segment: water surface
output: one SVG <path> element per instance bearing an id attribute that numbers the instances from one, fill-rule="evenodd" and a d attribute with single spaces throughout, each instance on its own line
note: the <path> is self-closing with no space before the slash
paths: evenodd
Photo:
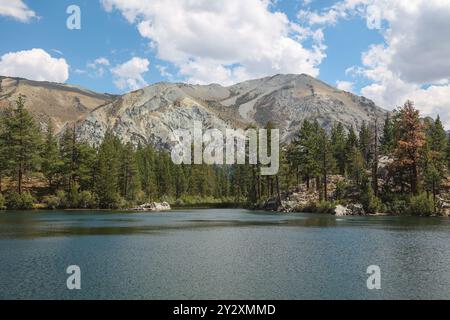
<path id="1" fill-rule="evenodd" d="M 70 211 L 9 212 L 0 214 L 0 299 L 253 299 L 450 299 L 450 220 L 437 218 L 385 217 L 353 217 L 337 218 L 332 216 L 300 214 L 282 215 L 234 209 L 209 209 L 205 210 L 183 210 L 166 213 L 137 213 Z M 69 291 L 66 286 L 66 268 L 70 265 L 80 265 L 82 289 L 78 291 Z M 379 265 L 382 271 L 382 289 L 373 291 L 366 289 L 367 269 L 371 265 Z"/>

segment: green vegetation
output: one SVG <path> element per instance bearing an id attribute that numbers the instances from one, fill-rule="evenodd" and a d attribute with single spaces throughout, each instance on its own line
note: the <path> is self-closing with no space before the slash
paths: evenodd
<path id="1" fill-rule="evenodd" d="M 167 152 L 158 150 L 149 145 L 134 146 L 130 143 L 123 143 L 108 131 L 103 141 L 99 146 L 95 147 L 77 139 L 75 127 L 68 127 L 58 139 L 54 134 L 50 123 L 44 133 L 40 132 L 36 123 L 26 109 L 24 97 L 19 97 L 16 108 L 2 111 L 0 121 L 0 208 L 5 206 L 9 209 L 30 209 L 38 203 L 48 208 L 60 209 L 75 208 L 98 208 L 111 209 L 126 208 L 146 202 L 157 201 L 167 201 L 176 206 L 218 206 L 236 203 L 236 198 L 243 203 L 247 200 L 247 193 L 240 190 L 239 197 L 235 196 L 238 189 L 232 188 L 231 180 L 239 179 L 231 167 L 217 167 L 204 165 L 184 166 L 177 166 L 173 164 Z"/>
<path id="2" fill-rule="evenodd" d="M 435 120 L 421 119 L 412 102 L 408 101 L 405 105 L 387 116 L 380 137 L 378 124 L 363 124 L 357 134 L 352 127 L 344 130 L 342 124 L 335 124 L 329 134 L 320 129 L 318 122 L 304 121 L 296 138 L 285 148 L 286 154 L 282 160 L 287 162 L 287 171 L 297 173 L 297 177 L 290 175 L 290 180 L 285 183 L 286 193 L 292 180 L 296 180 L 296 184 L 303 182 L 309 191 L 312 185 L 311 181 L 315 181 L 314 186 L 319 193 L 320 202 L 298 208 L 299 211 L 328 212 L 327 208 L 335 205 L 335 201 L 361 203 L 366 213 L 385 212 L 395 214 L 430 215 L 441 213 L 439 196 L 444 191 L 444 182 L 448 173 L 450 161 L 450 150 L 449 141 L 439 117 Z M 330 175 L 341 175 L 345 180 L 337 182 L 331 200 L 328 188 Z M 385 162 L 380 170 L 380 161 L 383 157 Z"/>
<path id="3" fill-rule="evenodd" d="M 269 199 L 279 205 L 284 197 L 303 184 L 308 192 L 316 192 L 319 200 L 298 207 L 296 211 L 332 212 L 336 204 L 360 203 L 366 213 L 386 212 L 396 214 L 431 215 L 440 213 L 440 199 L 450 164 L 450 144 L 440 119 L 421 119 L 419 113 L 410 101 L 387 117 L 381 129 L 377 123 L 363 123 L 358 132 L 339 123 L 333 125 L 331 132 L 324 131 L 318 121 L 304 120 L 292 142 L 280 148 L 280 170 L 276 176 L 261 176 L 260 165 L 211 166 L 207 165 L 174 165 L 168 152 L 157 149 L 150 145 L 124 143 L 110 132 L 106 132 L 104 139 L 97 147 L 77 139 L 76 126 L 66 128 L 58 138 L 54 136 L 51 124 L 42 132 L 26 109 L 24 97 L 19 97 L 16 108 L 3 110 L 0 119 L 0 208 L 17 209 L 27 209 L 35 207 L 58 208 L 98 208 L 111 209 L 126 208 L 146 202 L 165 201 L 176 207 L 185 206 L 241 206 L 256 207 Z M 332 187 L 330 179 L 332 175 L 342 177 Z M 269 122 L 266 127 L 269 132 L 275 127 Z M 380 168 L 381 158 L 384 162 Z"/>

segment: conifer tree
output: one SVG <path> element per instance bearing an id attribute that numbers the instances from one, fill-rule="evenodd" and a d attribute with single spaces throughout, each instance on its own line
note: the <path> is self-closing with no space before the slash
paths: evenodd
<path id="1" fill-rule="evenodd" d="M 40 163 L 40 148 L 42 141 L 42 137 L 39 129 L 33 118 L 25 107 L 25 97 L 19 96 L 16 102 L 16 108 L 12 111 L 11 116 L 6 118 L 4 123 L 6 151 L 14 178 L 17 185 L 17 192 L 22 195 L 23 189 L 23 181 L 26 174 L 35 171 Z"/>
<path id="2" fill-rule="evenodd" d="M 382 136 L 380 140 L 381 144 L 381 150 L 384 155 L 389 155 L 393 152 L 395 145 L 395 141 L 394 124 L 390 115 L 388 114 L 387 114 L 385 119 L 385 123 L 384 123 Z"/>
<path id="3" fill-rule="evenodd" d="M 316 160 L 319 166 L 319 171 L 322 176 L 323 194 L 324 200 L 327 201 L 328 199 L 328 176 L 334 168 L 335 164 L 333 156 L 333 152 L 330 139 L 327 133 L 324 129 L 320 128 L 318 135 L 318 145 L 316 157 Z"/>
<path id="4" fill-rule="evenodd" d="M 125 199 L 130 201 L 135 200 L 141 188 L 139 176 L 139 170 L 133 145 L 129 142 L 122 147 L 120 161 L 120 165 L 119 182 L 121 194 Z"/>
<path id="5" fill-rule="evenodd" d="M 339 122 L 333 126 L 331 133 L 331 144 L 333 151 L 333 155 L 336 161 L 337 168 L 340 175 L 345 175 L 346 159 L 346 136 L 344 126 Z"/>
<path id="6" fill-rule="evenodd" d="M 0 195 L 3 190 L 3 177 L 7 176 L 10 163 L 9 162 L 9 158 L 7 152 L 7 143 L 8 139 L 6 130 L 5 125 L 6 127 L 6 120 L 9 115 L 10 117 L 11 110 L 0 110 Z"/>
<path id="7" fill-rule="evenodd" d="M 364 122 L 363 123 L 360 129 L 359 136 L 359 147 L 364 159 L 365 165 L 368 168 L 370 164 L 373 156 L 372 153 L 372 142 L 373 140 L 372 133 L 368 125 Z"/>
<path id="8" fill-rule="evenodd" d="M 97 166 L 96 191 L 99 198 L 99 203 L 102 208 L 107 208 L 111 209 L 116 207 L 120 199 L 119 194 L 119 173 L 120 165 L 118 156 L 120 149 L 120 141 L 109 130 L 105 135 L 104 139 L 99 148 L 98 155 Z"/>
<path id="9" fill-rule="evenodd" d="M 297 163 L 301 164 L 300 167 L 300 173 L 304 179 L 309 190 L 310 186 L 310 179 L 316 177 L 319 173 L 319 165 L 317 161 L 318 145 L 318 126 L 312 123 L 307 120 L 305 120 L 302 125 L 298 134 L 294 141 L 297 157 L 298 155 Z"/>
<path id="10" fill-rule="evenodd" d="M 422 150 L 426 142 L 423 130 L 424 128 L 419 116 L 419 112 L 414 107 L 413 102 L 407 101 L 403 107 L 398 112 L 398 114 L 395 120 L 396 145 L 394 151 L 394 165 L 397 170 L 401 170 L 404 169 L 409 174 L 410 192 L 415 195 L 418 194 L 419 188 L 419 167 L 421 160 Z"/>
<path id="11" fill-rule="evenodd" d="M 42 172 L 48 183 L 49 188 L 52 189 L 54 186 L 55 180 L 57 180 L 61 169 L 62 164 L 59 153 L 58 144 L 55 136 L 54 135 L 54 130 L 51 121 L 48 122 L 46 134 L 42 152 L 42 167 L 41 165 Z"/>

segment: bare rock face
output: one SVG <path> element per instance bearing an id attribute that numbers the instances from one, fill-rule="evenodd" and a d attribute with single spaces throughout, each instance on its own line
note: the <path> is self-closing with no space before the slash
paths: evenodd
<path id="1" fill-rule="evenodd" d="M 100 94 L 70 85 L 33 81 L 16 78 L 0 77 L 0 109 L 9 106 L 13 106 L 19 94 L 26 95 L 27 107 L 43 126 L 51 119 L 57 133 L 76 122 L 78 136 L 94 145 L 100 143 L 107 130 L 111 130 L 125 142 L 142 143 L 149 143 L 161 148 L 169 148 L 171 137 L 175 129 L 191 129 L 194 121 L 201 121 L 204 128 L 216 128 L 220 130 L 231 128 L 264 127 L 269 121 L 281 130 L 282 141 L 288 141 L 293 138 L 303 120 L 317 120 L 324 128 L 329 129 L 336 122 L 340 122 L 348 128 L 352 126 L 357 130 L 364 122 L 372 122 L 377 118 L 381 124 L 386 111 L 376 106 L 372 101 L 332 87 L 310 76 L 303 75 L 279 75 L 244 82 L 227 87 L 216 84 L 208 85 L 192 85 L 180 83 L 160 83 L 120 96 Z"/>
<path id="2" fill-rule="evenodd" d="M 369 100 L 334 88 L 307 75 L 281 75 L 243 82 L 229 87 L 224 87 L 216 84 L 204 86 L 183 84 L 159 83 L 125 95 L 92 111 L 79 125 L 78 130 L 79 136 L 95 144 L 99 144 L 108 128 L 125 140 L 135 143 L 149 143 L 165 149 L 170 145 L 172 131 L 178 129 L 191 129 L 194 120 L 202 122 L 204 128 L 245 128 L 249 126 L 263 127 L 270 121 L 281 130 L 282 141 L 291 141 L 303 120 L 318 120 L 321 125 L 329 130 L 335 122 L 341 122 L 348 128 L 352 126 L 357 130 L 364 122 L 372 122 L 377 118 L 381 124 L 386 112 Z"/>
<path id="3" fill-rule="evenodd" d="M 0 109 L 8 107 L 15 107 L 15 102 L 20 94 L 25 97 L 27 109 L 31 112 L 43 128 L 44 128 L 50 120 L 58 133 L 66 124 L 81 120 L 91 111 L 95 108 L 101 105 L 113 100 L 115 96 L 104 94 L 99 94 L 88 90 L 73 86 L 48 82 L 33 81 L 19 78 L 4 77 L 0 76 Z"/>

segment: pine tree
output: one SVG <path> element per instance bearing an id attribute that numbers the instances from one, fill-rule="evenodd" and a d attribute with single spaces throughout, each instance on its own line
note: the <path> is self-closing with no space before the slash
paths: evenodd
<path id="1" fill-rule="evenodd" d="M 77 156 L 75 166 L 75 177 L 78 184 L 81 190 L 93 190 L 95 186 L 95 182 L 97 174 L 97 150 L 86 142 L 77 142 L 76 146 L 77 152 Z"/>
<path id="2" fill-rule="evenodd" d="M 6 153 L 10 161 L 11 169 L 17 183 L 17 192 L 22 195 L 23 189 L 23 179 L 28 173 L 36 170 L 40 162 L 40 156 L 39 151 L 42 141 L 41 133 L 34 120 L 25 107 L 25 100 L 23 96 L 19 96 L 16 102 L 16 109 L 13 110 L 11 116 L 5 119 L 4 128 L 6 135 Z"/>
<path id="3" fill-rule="evenodd" d="M 382 136 L 380 141 L 381 143 L 381 150 L 384 155 L 389 155 L 393 152 L 395 145 L 395 139 L 394 124 L 389 114 L 387 114 L 386 117 L 384 125 L 383 130 Z"/>
<path id="4" fill-rule="evenodd" d="M 356 148 L 359 152 L 358 142 L 358 138 L 353 128 L 354 127 L 350 127 L 347 137 L 346 141 L 345 150 L 346 173 L 350 174 L 351 169 L 352 171 L 352 166 L 354 166 L 356 150 Z"/>
<path id="5" fill-rule="evenodd" d="M 423 156 L 422 159 L 422 168 L 424 173 L 425 187 L 428 192 L 432 192 L 435 212 L 436 210 L 436 197 L 442 185 L 443 180 L 445 177 L 447 166 L 447 151 L 448 147 L 447 136 L 439 116 L 438 116 L 434 122 L 428 123 L 426 131 L 427 131 L 427 142 L 422 151 Z"/>
<path id="6" fill-rule="evenodd" d="M 46 134 L 42 152 L 42 167 L 41 165 L 42 172 L 48 183 L 49 188 L 52 189 L 54 186 L 55 179 L 56 181 L 62 165 L 59 154 L 58 144 L 53 132 L 53 127 L 51 121 L 48 122 Z"/>
<path id="7" fill-rule="evenodd" d="M 373 156 L 372 153 L 372 147 L 371 149 L 373 139 L 371 130 L 365 122 L 364 121 L 360 129 L 359 136 L 359 147 L 362 154 L 364 158 L 366 168 L 367 166 L 368 168 L 370 164 Z"/>
<path id="8" fill-rule="evenodd" d="M 154 200 L 157 195 L 157 191 L 155 169 L 156 162 L 155 159 L 155 152 L 152 146 L 150 145 L 143 146 L 139 145 L 137 151 L 137 161 L 141 183 L 141 186 L 144 193 L 148 200 Z"/>
<path id="9" fill-rule="evenodd" d="M 348 157 L 348 168 L 347 168 L 350 179 L 354 182 L 355 186 L 360 187 L 363 181 L 363 180 L 366 176 L 364 158 L 361 152 L 357 147 L 353 147 L 349 152 Z"/>
<path id="10" fill-rule="evenodd" d="M 60 156 L 62 161 L 61 172 L 67 192 L 71 192 L 76 182 L 76 174 L 78 162 L 79 152 L 77 144 L 76 131 L 75 126 L 66 128 L 64 132 L 60 141 Z"/>
<path id="11" fill-rule="evenodd" d="M 447 135 L 441 121 L 439 115 L 434 122 L 429 126 L 428 131 L 427 138 L 430 149 L 433 163 L 436 168 L 443 177 L 446 165 L 446 154 L 448 146 L 447 141 Z"/>
<path id="12" fill-rule="evenodd" d="M 116 207 L 120 199 L 119 192 L 119 171 L 120 167 L 118 155 L 120 150 L 120 141 L 109 130 L 105 135 L 104 139 L 99 148 L 98 154 L 97 167 L 96 190 L 101 208 L 110 209 Z"/>
<path id="13" fill-rule="evenodd" d="M 310 186 L 310 179 L 316 177 L 319 173 L 319 165 L 317 161 L 318 145 L 318 125 L 305 120 L 302 125 L 298 134 L 294 140 L 294 144 L 296 149 L 297 161 L 296 161 L 300 166 L 300 173 L 306 182 L 308 190 Z"/>
<path id="14" fill-rule="evenodd" d="M 422 149 L 426 143 L 423 130 L 424 128 L 419 116 L 419 112 L 415 109 L 413 104 L 411 101 L 407 101 L 402 109 L 400 109 L 395 120 L 396 145 L 394 151 L 394 165 L 397 170 L 405 170 L 409 173 L 410 191 L 414 195 L 418 194 L 419 188 L 419 165 L 421 161 Z"/>
<path id="15" fill-rule="evenodd" d="M 344 126 L 339 122 L 333 126 L 331 133 L 331 144 L 333 151 L 333 155 L 335 159 L 340 176 L 341 175 L 345 175 L 346 159 L 346 153 L 345 149 L 346 145 L 346 136 Z"/>
<path id="16" fill-rule="evenodd" d="M 319 165 L 319 171 L 322 176 L 323 194 L 324 200 L 327 201 L 328 199 L 328 175 L 334 168 L 335 164 L 333 156 L 333 152 L 330 139 L 326 131 L 321 128 L 318 135 L 318 146 L 317 151 L 316 160 Z"/>
<path id="17" fill-rule="evenodd" d="M 185 165 L 181 164 L 183 165 L 175 165 L 174 168 L 174 181 L 175 187 L 174 185 L 176 199 L 180 199 L 183 196 L 186 191 L 187 187 L 187 182 L 185 170 Z"/>
<path id="18" fill-rule="evenodd" d="M 140 187 L 139 172 L 136 157 L 133 145 L 129 141 L 121 150 L 120 168 L 119 179 L 119 183 L 122 196 L 127 200 L 131 201 L 135 199 L 140 191 L 141 185 Z"/>
<path id="19" fill-rule="evenodd" d="M 7 152 L 7 144 L 8 138 L 6 128 L 6 119 L 11 116 L 11 110 L 0 110 L 0 195 L 3 190 L 3 177 L 7 176 L 10 163 L 9 162 L 9 158 Z"/>
<path id="20" fill-rule="evenodd" d="M 158 195 L 160 199 L 165 196 L 170 196 L 172 192 L 173 181 L 170 169 L 172 162 L 168 153 L 164 152 L 158 152 L 156 159 L 156 178 L 158 190 Z"/>

